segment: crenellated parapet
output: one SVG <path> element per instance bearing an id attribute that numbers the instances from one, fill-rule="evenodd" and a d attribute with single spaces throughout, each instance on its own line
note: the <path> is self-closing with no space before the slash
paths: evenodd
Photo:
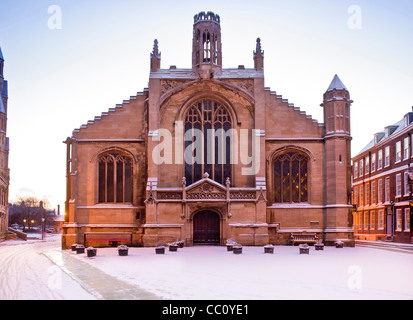
<path id="1" fill-rule="evenodd" d="M 220 16 L 217 14 L 212 13 L 214 12 L 208 11 L 207 13 L 203 12 L 199 12 L 201 13 L 195 15 L 194 18 L 194 24 L 195 24 L 202 21 L 209 21 L 214 22 L 220 24 Z"/>

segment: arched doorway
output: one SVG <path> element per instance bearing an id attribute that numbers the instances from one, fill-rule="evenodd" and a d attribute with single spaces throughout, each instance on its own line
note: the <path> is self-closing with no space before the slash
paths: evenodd
<path id="1" fill-rule="evenodd" d="M 201 244 L 220 245 L 220 218 L 218 214 L 212 211 L 203 211 L 196 213 L 193 219 L 193 244 Z"/>

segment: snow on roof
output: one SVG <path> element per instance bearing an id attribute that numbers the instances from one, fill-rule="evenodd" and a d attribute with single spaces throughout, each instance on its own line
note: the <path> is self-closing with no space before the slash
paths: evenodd
<path id="1" fill-rule="evenodd" d="M 365 152 L 373 147 L 377 144 L 382 142 L 388 139 L 411 124 L 411 123 L 406 124 L 406 123 L 404 118 L 390 126 L 386 127 L 386 129 L 376 134 L 378 136 L 378 140 L 374 139 L 369 142 L 361 151 L 357 153 L 356 157 Z M 392 128 L 395 129 L 391 132 L 388 131 L 388 128 Z"/>
<path id="2" fill-rule="evenodd" d="M 344 85 L 340 79 L 337 74 L 336 74 L 333 79 L 327 91 L 331 91 L 335 89 L 338 90 L 347 90 L 347 89 Z"/>
<path id="3" fill-rule="evenodd" d="M 215 78 L 220 79 L 227 79 L 225 78 L 233 79 L 238 78 L 242 79 L 249 78 L 264 78 L 264 71 L 258 71 L 252 68 L 243 68 L 241 66 L 237 68 L 229 68 L 223 69 L 215 75 Z M 199 79 L 192 69 L 176 68 L 175 66 L 171 66 L 171 68 L 167 69 L 161 69 L 155 72 L 151 72 L 150 78 L 155 79 Z"/>

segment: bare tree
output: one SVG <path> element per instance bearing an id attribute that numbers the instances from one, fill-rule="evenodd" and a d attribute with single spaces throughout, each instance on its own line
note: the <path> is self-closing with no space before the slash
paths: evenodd
<path id="1" fill-rule="evenodd" d="M 33 226 L 41 226 L 43 232 L 48 220 L 48 216 L 52 215 L 53 211 L 49 209 L 51 203 L 45 198 L 41 200 L 33 196 L 18 196 L 16 203 L 12 204 L 9 211 L 10 217 L 10 223 L 23 224 L 23 232 L 25 232 L 28 226 L 28 232 L 32 231 Z"/>

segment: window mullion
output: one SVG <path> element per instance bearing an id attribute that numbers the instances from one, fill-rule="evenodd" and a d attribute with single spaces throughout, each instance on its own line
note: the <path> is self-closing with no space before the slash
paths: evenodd
<path id="1" fill-rule="evenodd" d="M 300 203 L 302 202 L 301 195 L 301 161 L 303 160 L 299 160 L 298 171 L 298 198 Z"/>
<path id="2" fill-rule="evenodd" d="M 105 161 L 105 193 L 104 191 L 105 195 L 105 203 L 109 202 L 108 201 L 108 163 L 109 162 Z"/>
<path id="3" fill-rule="evenodd" d="M 123 203 L 127 202 L 126 201 L 126 162 L 127 161 L 123 162 L 123 178 L 122 176 L 123 182 L 122 195 L 123 199 Z"/>
<path id="4" fill-rule="evenodd" d="M 280 192 L 281 203 L 284 203 L 284 181 L 283 183 L 284 179 L 284 161 L 280 161 L 281 163 L 280 171 L 280 175 L 281 179 L 280 178 L 281 194 Z"/>
<path id="5" fill-rule="evenodd" d="M 114 198 L 114 203 L 117 203 L 117 162 L 115 158 L 114 161 L 114 174 L 113 172 L 114 177 L 114 181 L 113 185 L 114 184 L 113 188 Z"/>

